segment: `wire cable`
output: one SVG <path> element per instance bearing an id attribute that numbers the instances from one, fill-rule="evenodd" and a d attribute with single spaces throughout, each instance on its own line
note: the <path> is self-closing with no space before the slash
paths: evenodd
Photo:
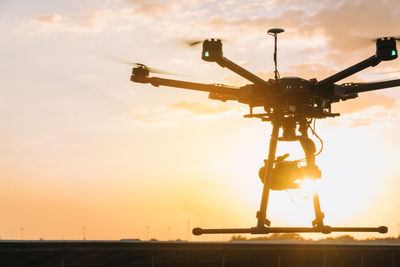
<path id="1" fill-rule="evenodd" d="M 313 127 L 311 127 L 309 123 L 308 128 L 310 128 L 311 131 L 314 136 L 316 136 L 319 141 L 320 141 L 321 145 L 320 150 L 314 155 L 316 156 L 320 155 L 324 147 L 324 145 L 323 141 L 316 132 L 315 129 L 315 125 L 316 119 L 314 119 Z"/>

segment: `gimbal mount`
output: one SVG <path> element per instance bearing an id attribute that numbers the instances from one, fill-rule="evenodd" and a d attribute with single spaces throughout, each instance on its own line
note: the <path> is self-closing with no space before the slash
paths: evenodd
<path id="1" fill-rule="evenodd" d="M 275 51 L 274 55 L 275 69 L 275 79 L 265 80 L 246 70 L 223 56 L 221 39 L 208 39 L 203 42 L 202 60 L 215 62 L 221 66 L 227 68 L 253 83 L 240 87 L 235 87 L 218 84 L 206 84 L 154 77 L 149 77 L 150 71 L 146 66 L 140 64 L 132 70 L 131 82 L 149 83 L 157 87 L 161 85 L 186 89 L 209 92 L 209 98 L 222 101 L 232 100 L 249 105 L 250 113 L 243 117 L 248 118 L 258 118 L 272 123 L 272 132 L 269 144 L 268 158 L 259 173 L 261 179 L 264 184 L 260 206 L 257 216 L 257 226 L 250 228 L 216 229 L 208 229 L 194 228 L 192 233 L 196 235 L 207 234 L 220 234 L 224 233 L 233 234 L 245 233 L 256 234 L 281 233 L 321 233 L 328 234 L 332 232 L 373 232 L 386 233 L 388 230 L 386 226 L 374 227 L 331 227 L 324 224 L 324 214 L 321 210 L 318 193 L 314 192 L 313 199 L 315 218 L 312 222 L 312 227 L 271 227 L 271 222 L 267 218 L 267 209 L 270 190 L 298 189 L 300 185 L 295 181 L 307 178 L 314 180 L 321 178 L 321 172 L 315 162 L 316 151 L 315 144 L 308 136 L 309 129 L 315 134 L 314 129 L 310 127 L 312 120 L 339 116 L 340 114 L 331 112 L 331 104 L 337 102 L 355 98 L 362 92 L 400 86 L 400 79 L 381 82 L 365 83 L 347 83 L 339 85 L 335 83 L 368 67 L 374 67 L 382 61 L 393 60 L 397 58 L 396 38 L 383 38 L 376 40 L 376 54 L 319 82 L 315 79 L 307 80 L 296 77 L 290 77 L 280 78 L 277 68 L 277 35 L 284 31 L 280 29 L 271 29 L 267 32 L 275 38 Z M 299 166 L 299 161 L 286 161 L 287 155 L 276 157 L 276 150 L 278 141 L 299 141 L 305 154 L 306 166 Z M 252 109 L 256 107 L 262 107 L 265 112 L 255 114 Z M 282 127 L 282 136 L 278 135 Z M 300 135 L 296 133 L 297 129 Z"/>

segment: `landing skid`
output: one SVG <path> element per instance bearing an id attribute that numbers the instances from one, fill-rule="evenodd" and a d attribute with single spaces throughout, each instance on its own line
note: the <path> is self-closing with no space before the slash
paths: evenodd
<path id="1" fill-rule="evenodd" d="M 318 169 L 315 163 L 316 150 L 315 145 L 312 140 L 308 137 L 308 132 L 309 124 L 305 118 L 298 118 L 286 117 L 281 113 L 269 114 L 268 120 L 272 122 L 273 127 L 269 147 L 268 160 L 265 161 L 265 170 L 263 180 L 264 184 L 261 201 L 260 208 L 256 216 L 258 220 L 256 226 L 251 228 L 214 229 L 193 228 L 193 235 L 212 234 L 259 234 L 282 233 L 318 233 L 329 234 L 333 232 L 376 232 L 384 234 L 388 232 L 387 226 L 373 227 L 333 227 L 325 225 L 323 221 L 325 216 L 321 209 L 318 192 L 314 192 L 313 199 L 315 218 L 312 222 L 312 227 L 270 227 L 270 222 L 267 218 L 267 208 L 269 195 L 270 191 L 274 189 L 272 186 L 272 176 L 274 165 L 277 161 L 276 154 L 277 145 L 278 141 L 299 141 L 305 153 L 306 167 L 314 169 Z M 296 136 L 296 124 L 299 124 L 299 129 L 301 136 Z M 283 136 L 279 137 L 279 129 L 283 127 Z"/>
<path id="2" fill-rule="evenodd" d="M 388 228 L 386 226 L 374 227 L 337 227 L 323 226 L 321 227 L 264 227 L 242 228 L 220 229 L 210 229 L 194 228 L 192 231 L 194 235 L 211 234 L 259 234 L 282 233 L 318 233 L 329 234 L 333 232 L 376 232 L 384 234 L 388 232 Z"/>

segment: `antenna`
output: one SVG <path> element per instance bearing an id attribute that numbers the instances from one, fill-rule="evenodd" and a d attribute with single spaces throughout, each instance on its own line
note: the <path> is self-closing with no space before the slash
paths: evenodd
<path id="1" fill-rule="evenodd" d="M 274 73 L 275 75 L 275 79 L 276 81 L 279 77 L 279 73 L 277 69 L 277 35 L 280 33 L 284 32 L 284 29 L 278 28 L 270 28 L 267 33 L 272 36 L 274 37 L 274 59 L 275 69 Z"/>

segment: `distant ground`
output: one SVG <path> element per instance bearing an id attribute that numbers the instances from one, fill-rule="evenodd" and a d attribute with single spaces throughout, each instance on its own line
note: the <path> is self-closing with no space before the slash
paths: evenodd
<path id="1" fill-rule="evenodd" d="M 271 234 L 267 236 L 249 238 L 239 235 L 234 235 L 230 241 L 291 241 L 304 242 L 327 243 L 373 243 L 396 244 L 400 244 L 400 236 L 396 237 L 377 238 L 363 239 L 356 239 L 350 235 L 344 235 L 336 237 L 329 237 L 321 239 L 316 240 L 303 238 L 300 234 L 286 233 L 288 234 Z"/>
<path id="2" fill-rule="evenodd" d="M 191 267 L 237 267 L 241 266 L 264 267 L 339 267 L 352 267 L 356 266 L 367 267 L 400 267 L 400 244 L 386 244 L 346 243 L 341 237 L 334 239 L 337 243 L 308 242 L 309 240 L 301 239 L 294 241 L 261 240 L 261 238 L 244 241 L 240 241 L 237 237 L 234 242 L 218 242 L 146 241 L 129 240 L 115 241 L 95 241 L 91 240 L 81 241 L 58 241 L 0 240 L 0 266 L 23 267 L 27 266 L 44 267 L 86 267 L 135 266 L 152 267 L 156 266 Z M 297 236 L 281 235 L 275 235 L 274 238 L 292 238 Z M 251 242 L 258 239 L 262 242 Z"/>

